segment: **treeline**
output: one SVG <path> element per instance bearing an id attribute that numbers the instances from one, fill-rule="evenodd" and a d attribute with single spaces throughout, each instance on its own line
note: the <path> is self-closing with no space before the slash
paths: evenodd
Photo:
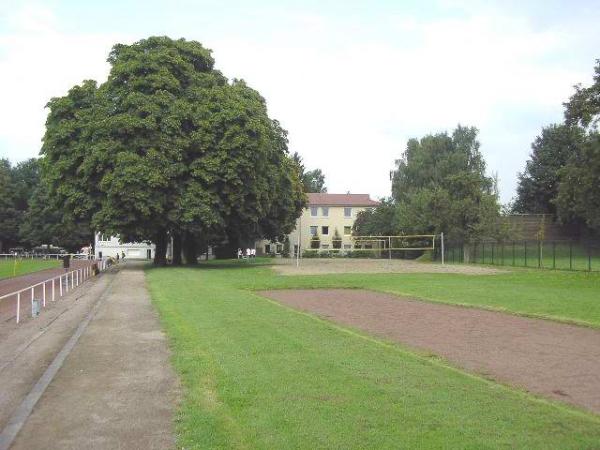
<path id="1" fill-rule="evenodd" d="M 442 133 L 409 140 L 392 176 L 392 197 L 383 200 L 378 208 L 361 213 L 355 222 L 354 233 L 360 235 L 435 234 L 444 232 L 450 240 L 466 241 L 487 238 L 501 239 L 509 237 L 510 231 L 500 218 L 501 214 L 520 213 L 539 213 L 550 214 L 562 224 L 570 225 L 579 233 L 600 234 L 600 135 L 597 129 L 600 118 L 600 59 L 595 68 L 594 84 L 589 87 L 575 86 L 576 92 L 565 105 L 565 119 L 563 123 L 545 127 L 532 145 L 532 152 L 524 172 L 519 175 L 517 197 L 513 203 L 503 207 L 499 202 L 496 179 L 487 175 L 475 128 L 459 126 L 450 134 Z"/>
<path id="2" fill-rule="evenodd" d="M 111 68 L 108 80 L 100 85 L 90 79 L 72 88 L 65 97 L 51 99 L 42 149 L 42 178 L 48 194 L 58 211 L 78 222 L 90 223 L 91 229 L 107 234 L 119 236 L 122 241 L 152 241 L 156 246 L 155 264 L 165 264 L 168 241 L 173 241 L 173 264 L 196 263 L 198 254 L 209 245 L 216 246 L 220 255 L 233 256 L 234 250 L 259 238 L 277 239 L 290 232 L 305 203 L 300 164 L 288 153 L 286 132 L 277 121 L 269 118 L 265 100 L 242 80 L 229 80 L 215 68 L 211 52 L 195 41 L 173 40 L 167 37 L 151 37 L 129 45 L 115 45 L 108 58 Z"/>
<path id="3" fill-rule="evenodd" d="M 575 86 L 575 94 L 564 105 L 564 122 L 546 126 L 532 144 L 532 151 L 524 171 L 519 174 L 519 182 L 516 199 L 513 206 L 513 211 L 519 213 L 538 213 L 549 214 L 562 224 L 570 225 L 580 232 L 588 234 L 600 234 L 600 134 L 597 128 L 600 117 L 600 59 L 595 68 L 594 82 L 590 87 Z"/>
<path id="4" fill-rule="evenodd" d="M 12 247 L 20 246 L 28 248 L 45 245 L 54 245 L 74 252 L 93 241 L 93 234 L 88 224 L 72 222 L 68 215 L 61 214 L 53 206 L 48 196 L 48 192 L 41 180 L 40 160 L 36 159 L 31 159 L 12 166 L 8 160 L 0 159 L 0 253 L 6 252 Z"/>
<path id="5" fill-rule="evenodd" d="M 480 149 L 476 128 L 459 125 L 452 134 L 442 133 L 409 140 L 401 158 L 396 161 L 396 168 L 392 175 L 392 197 L 383 200 L 379 207 L 360 213 L 354 225 L 354 234 L 361 235 L 438 234 L 443 231 L 449 239 L 462 240 L 496 236 L 501 232 L 499 225 L 500 207 L 495 179 L 486 175 L 486 167 Z"/>

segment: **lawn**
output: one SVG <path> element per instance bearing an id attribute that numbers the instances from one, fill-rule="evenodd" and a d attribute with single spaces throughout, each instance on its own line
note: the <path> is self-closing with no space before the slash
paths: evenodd
<path id="1" fill-rule="evenodd" d="M 17 259 L 16 261 L 12 259 L 2 259 L 0 262 L 0 279 L 2 279 L 21 275 L 46 269 L 58 267 L 60 266 L 60 261 L 54 260 L 30 259 Z"/>
<path id="2" fill-rule="evenodd" d="M 599 277 L 583 274 L 526 271 L 498 276 L 416 275 L 340 275 L 292 277 L 277 276 L 266 266 L 233 263 L 205 265 L 195 269 L 180 268 L 150 269 L 147 273 L 149 289 L 173 348 L 173 363 L 183 382 L 184 398 L 177 421 L 180 448 L 596 448 L 600 438 L 600 419 L 593 415 L 543 400 L 451 368 L 435 358 L 424 358 L 399 347 L 284 307 L 254 294 L 253 289 L 307 287 L 363 287 L 421 296 L 438 301 L 457 302 L 585 321 L 600 326 L 600 308 L 590 300 L 599 293 Z M 547 309 L 543 304 L 544 295 L 549 298 Z M 568 292 L 569 297 L 561 302 L 561 294 Z"/>

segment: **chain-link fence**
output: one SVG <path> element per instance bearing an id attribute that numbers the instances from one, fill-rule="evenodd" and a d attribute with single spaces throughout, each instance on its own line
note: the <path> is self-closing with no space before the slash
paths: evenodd
<path id="1" fill-rule="evenodd" d="M 516 240 L 514 241 L 503 241 L 451 242 L 445 242 L 445 262 L 452 263 L 490 264 L 494 265 L 580 271 L 600 271 L 600 240 L 558 240 L 552 241 Z M 437 261 L 441 260 L 441 248 L 437 248 L 434 257 Z"/>

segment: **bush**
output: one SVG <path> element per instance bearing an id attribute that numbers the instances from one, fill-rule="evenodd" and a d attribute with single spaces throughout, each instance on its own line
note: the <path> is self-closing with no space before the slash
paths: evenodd
<path id="1" fill-rule="evenodd" d="M 333 238 L 332 241 L 333 248 L 337 250 L 337 249 L 341 249 L 342 243 L 342 239 L 337 229 L 337 227 L 334 232 Z"/>
<path id="2" fill-rule="evenodd" d="M 316 234 L 311 238 L 310 245 L 311 249 L 319 249 L 320 247 L 320 238 L 318 234 Z"/>

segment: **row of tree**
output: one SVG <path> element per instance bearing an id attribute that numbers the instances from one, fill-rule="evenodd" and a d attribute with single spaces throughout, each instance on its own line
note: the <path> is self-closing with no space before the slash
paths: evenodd
<path id="1" fill-rule="evenodd" d="M 600 233 L 600 152 L 600 134 L 597 128 L 600 118 L 600 59 L 595 68 L 594 83 L 588 87 L 575 86 L 576 92 L 565 105 L 565 119 L 563 123 L 546 126 L 532 144 L 532 152 L 524 170 L 519 176 L 519 184 L 513 210 L 519 213 L 537 213 L 550 214 L 560 222 L 590 233 Z"/>
<path id="2" fill-rule="evenodd" d="M 532 153 L 524 171 L 519 177 L 517 197 L 513 204 L 503 208 L 499 202 L 496 179 L 487 175 L 475 128 L 459 126 L 450 134 L 442 133 L 409 140 L 393 174 L 392 197 L 383 200 L 378 208 L 361 213 L 355 222 L 354 233 L 360 235 L 437 234 L 443 231 L 450 239 L 463 240 L 505 237 L 509 231 L 500 219 L 502 213 L 538 213 L 551 214 L 562 223 L 572 225 L 587 233 L 600 233 L 600 135 L 596 127 L 600 121 L 600 59 L 595 68 L 594 84 L 589 87 L 576 86 L 576 92 L 565 105 L 565 122 L 545 127 L 532 145 Z"/>
<path id="3" fill-rule="evenodd" d="M 153 37 L 128 45 L 115 45 L 108 58 L 111 68 L 108 80 L 100 85 L 91 79 L 73 87 L 64 97 L 54 98 L 47 105 L 49 111 L 40 159 L 21 164 L 13 169 L 5 161 L 0 177 L 0 189 L 20 190 L 14 181 L 27 168 L 35 168 L 35 178 L 29 182 L 27 200 L 18 206 L 1 205 L 0 236 L 8 236 L 7 243 L 54 243 L 66 245 L 74 240 L 87 245 L 93 231 L 119 236 L 122 241 L 149 241 L 156 244 L 156 264 L 165 264 L 167 243 L 173 241 L 173 264 L 195 263 L 199 252 L 208 245 L 217 246 L 219 255 L 232 256 L 234 250 L 260 238 L 279 239 L 292 230 L 305 202 L 305 191 L 326 192 L 324 176 L 320 170 L 306 171 L 299 154 L 288 154 L 286 130 L 268 116 L 265 100 L 242 80 L 229 80 L 215 69 L 211 52 L 195 41 L 173 40 L 167 37 Z M 1 199 L 19 198 L 16 194 Z"/>
<path id="4" fill-rule="evenodd" d="M 486 169 L 477 138 L 477 128 L 459 126 L 450 134 L 442 133 L 409 140 L 401 158 L 397 161 L 392 180 L 392 197 L 382 201 L 380 207 L 360 213 L 354 225 L 354 234 L 361 235 L 437 234 L 443 232 L 451 239 L 461 240 L 495 236 L 498 232 L 500 209 L 495 179 L 486 175 Z"/>
<path id="5" fill-rule="evenodd" d="M 40 179 L 40 162 L 36 159 L 31 159 L 12 166 L 8 160 L 2 159 L 0 163 L 0 253 L 8 251 L 11 247 L 20 246 L 31 248 L 44 245 L 53 245 L 65 248 L 70 251 L 76 251 L 92 241 L 93 235 L 89 227 L 82 223 L 76 224 L 51 206 L 45 186 Z"/>

